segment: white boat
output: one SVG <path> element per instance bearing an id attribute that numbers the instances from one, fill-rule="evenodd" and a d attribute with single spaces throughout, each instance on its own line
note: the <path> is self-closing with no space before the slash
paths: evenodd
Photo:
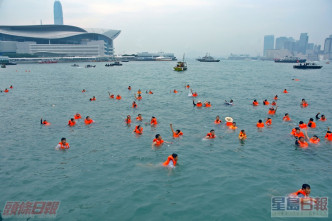
<path id="1" fill-rule="evenodd" d="M 158 61 L 172 61 L 172 58 L 170 57 L 158 56 L 160 57 L 156 57 L 155 60 Z"/>

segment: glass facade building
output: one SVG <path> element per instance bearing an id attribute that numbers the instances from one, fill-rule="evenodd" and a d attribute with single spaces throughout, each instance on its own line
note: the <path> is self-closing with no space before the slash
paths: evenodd
<path id="1" fill-rule="evenodd" d="M 61 2 L 58 0 L 56 0 L 54 3 L 54 24 L 57 25 L 61 25 L 65 24 L 63 22 L 63 15 Z"/>

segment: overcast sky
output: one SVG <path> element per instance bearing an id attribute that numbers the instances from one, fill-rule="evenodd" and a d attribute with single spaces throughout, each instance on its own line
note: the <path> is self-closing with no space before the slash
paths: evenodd
<path id="1" fill-rule="evenodd" d="M 73 25 L 85 28 L 105 28 L 121 30 L 121 33 L 114 42 L 116 54 L 133 53 L 145 51 L 154 52 L 160 51 L 173 52 L 180 58 L 184 52 L 189 57 L 202 56 L 208 52 L 215 57 L 227 56 L 231 53 L 238 54 L 262 55 L 264 35 L 273 34 L 277 37 L 286 36 L 299 39 L 300 33 L 305 32 L 309 34 L 309 42 L 324 45 L 325 38 L 332 34 L 332 0 L 61 0 L 64 16 L 64 24 Z M 54 0 L 0 0 L 0 25 L 38 25 L 41 19 L 43 24 L 53 24 L 53 6 Z"/>

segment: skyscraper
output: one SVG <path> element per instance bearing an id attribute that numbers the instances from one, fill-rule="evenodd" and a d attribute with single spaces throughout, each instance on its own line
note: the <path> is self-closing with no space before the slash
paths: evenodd
<path id="1" fill-rule="evenodd" d="M 63 25 L 63 15 L 61 2 L 59 0 L 55 0 L 54 5 L 54 24 L 57 25 Z"/>
<path id="2" fill-rule="evenodd" d="M 273 50 L 274 48 L 274 35 L 265 35 L 264 38 L 264 46 L 263 55 L 266 56 L 266 51 L 269 50 Z"/>
<path id="3" fill-rule="evenodd" d="M 329 36 L 329 37 L 325 39 L 324 48 L 324 58 L 327 59 L 332 60 L 332 35 Z"/>
<path id="4" fill-rule="evenodd" d="M 300 38 L 298 42 L 298 52 L 304 54 L 305 56 L 306 52 L 308 43 L 308 37 L 307 33 L 301 33 Z"/>

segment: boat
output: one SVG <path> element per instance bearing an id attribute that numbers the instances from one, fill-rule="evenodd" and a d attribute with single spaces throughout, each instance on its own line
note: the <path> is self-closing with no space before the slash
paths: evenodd
<path id="1" fill-rule="evenodd" d="M 1 68 L 6 68 L 6 65 L 5 64 L 1 64 Z"/>
<path id="2" fill-rule="evenodd" d="M 323 67 L 314 63 L 301 63 L 297 65 L 293 65 L 293 68 L 298 69 L 320 69 Z"/>
<path id="3" fill-rule="evenodd" d="M 301 59 L 297 57 L 289 57 L 287 56 L 281 59 L 275 59 L 273 60 L 277 63 L 302 63 L 306 62 L 306 59 Z"/>
<path id="4" fill-rule="evenodd" d="M 205 54 L 207 55 L 201 58 L 196 59 L 197 61 L 204 62 L 219 62 L 220 60 L 219 59 L 215 59 L 211 56 L 207 54 Z"/>
<path id="5" fill-rule="evenodd" d="M 183 56 L 183 61 L 181 61 L 177 62 L 177 64 L 174 68 L 175 71 L 183 71 L 187 70 L 187 63 L 185 61 L 185 56 Z"/>
<path id="6" fill-rule="evenodd" d="M 74 64 L 70 66 L 74 67 L 79 67 L 79 65 L 77 64 Z"/>
<path id="7" fill-rule="evenodd" d="M 47 64 L 58 63 L 58 61 L 54 60 L 44 60 L 37 62 L 40 64 Z"/>
<path id="8" fill-rule="evenodd" d="M 155 60 L 158 61 L 172 61 L 172 58 L 170 57 L 158 56 L 160 57 L 156 57 Z"/>
<path id="9" fill-rule="evenodd" d="M 118 66 L 122 66 L 122 65 L 119 61 L 115 61 L 115 62 L 107 64 L 105 64 L 105 67 Z"/>
<path id="10" fill-rule="evenodd" d="M 95 65 L 86 65 L 85 68 L 95 68 L 97 66 Z"/>

